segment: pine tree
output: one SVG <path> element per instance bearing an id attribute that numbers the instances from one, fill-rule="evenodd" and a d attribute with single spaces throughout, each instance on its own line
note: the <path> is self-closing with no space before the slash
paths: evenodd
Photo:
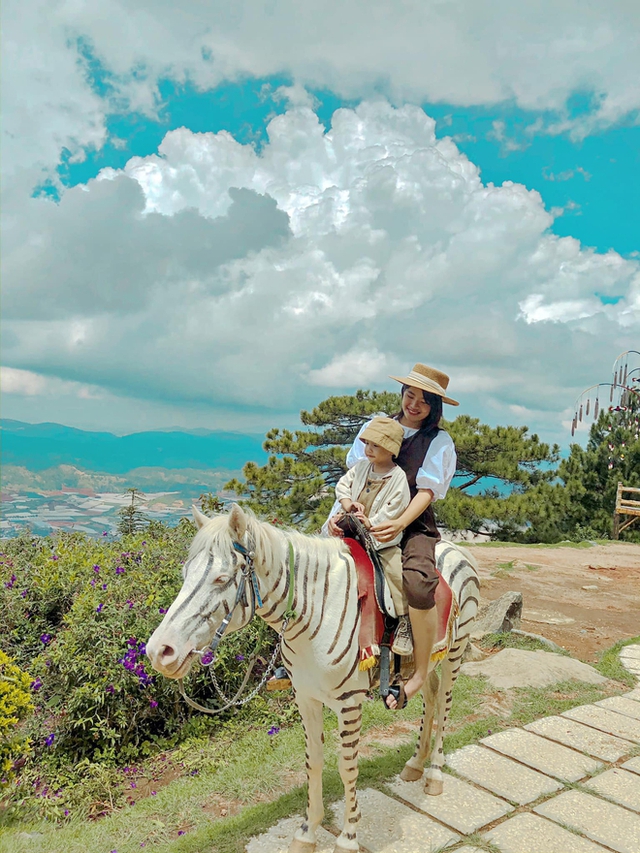
<path id="1" fill-rule="evenodd" d="M 260 515 L 284 524 L 296 524 L 309 531 L 317 530 L 325 519 L 334 501 L 334 486 L 346 469 L 346 453 L 362 424 L 377 413 L 394 414 L 400 410 L 400 394 L 359 391 L 355 394 L 329 397 L 310 412 L 302 411 L 300 417 L 304 428 L 296 431 L 273 429 L 267 433 L 264 448 L 270 455 L 264 467 L 250 461 L 243 468 L 244 482 L 234 479 L 225 486 L 244 499 L 245 503 Z M 524 494 L 539 484 L 548 482 L 555 476 L 552 466 L 559 458 L 559 449 L 543 443 L 525 427 L 490 427 L 468 416 L 460 416 L 453 421 L 441 423 L 453 437 L 458 453 L 458 469 L 454 484 L 446 499 L 434 504 L 439 523 L 451 529 L 487 529 L 487 520 L 494 532 L 519 530 L 526 525 Z M 501 494 L 494 484 L 506 484 L 513 494 Z M 464 491 L 473 487 L 482 491 L 480 495 L 470 495 Z"/>
<path id="2" fill-rule="evenodd" d="M 128 535 L 133 534 L 143 529 L 148 523 L 147 517 L 143 514 L 139 508 L 139 504 L 145 497 L 144 493 L 135 488 L 126 488 L 123 495 L 129 495 L 131 500 L 129 505 L 122 507 L 118 512 L 120 519 L 117 529 L 121 535 Z"/>

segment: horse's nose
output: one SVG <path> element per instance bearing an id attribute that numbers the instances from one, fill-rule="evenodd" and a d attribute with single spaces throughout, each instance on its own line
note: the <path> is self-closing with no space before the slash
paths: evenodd
<path id="1" fill-rule="evenodd" d="M 155 634 L 149 640 L 146 648 L 147 654 L 154 668 L 159 671 L 164 671 L 177 661 L 178 657 L 178 652 L 175 645 L 168 641 L 168 639 L 163 639 Z"/>

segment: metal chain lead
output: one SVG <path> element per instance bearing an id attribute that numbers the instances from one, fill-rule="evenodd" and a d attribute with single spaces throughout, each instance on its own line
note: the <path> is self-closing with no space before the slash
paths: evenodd
<path id="1" fill-rule="evenodd" d="M 256 687 L 243 699 L 236 701 L 237 696 L 243 691 L 243 685 L 231 700 L 222 691 L 218 683 L 213 666 L 210 669 L 210 676 L 216 692 L 219 698 L 227 705 L 231 705 L 235 707 L 242 707 L 254 698 L 265 685 L 269 677 L 275 668 L 275 663 L 281 647 L 282 639 L 288 625 L 288 618 L 285 618 L 283 625 L 270 660 L 260 681 Z M 252 665 L 249 674 L 254 669 Z"/>

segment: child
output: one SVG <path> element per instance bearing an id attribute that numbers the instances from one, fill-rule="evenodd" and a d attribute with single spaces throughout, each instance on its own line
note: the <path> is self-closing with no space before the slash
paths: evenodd
<path id="1" fill-rule="evenodd" d="M 389 417 L 375 417 L 360 436 L 365 446 L 365 458 L 352 467 L 336 484 L 336 498 L 343 510 L 338 517 L 351 512 L 369 531 L 373 526 L 398 518 L 411 501 L 406 475 L 395 463 L 394 459 L 400 450 L 404 435 L 401 425 Z M 402 565 L 400 542 L 402 538 L 401 534 L 390 542 L 381 543 L 372 535 L 372 543 L 378 552 L 391 593 L 399 621 L 391 651 L 400 655 L 409 655 L 413 650 L 407 600 L 403 590 Z"/>

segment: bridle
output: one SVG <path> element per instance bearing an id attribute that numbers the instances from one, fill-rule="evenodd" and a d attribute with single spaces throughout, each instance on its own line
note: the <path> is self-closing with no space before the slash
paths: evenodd
<path id="1" fill-rule="evenodd" d="M 245 557 L 245 562 L 241 569 L 241 575 L 234 603 L 216 631 L 208 647 L 191 652 L 201 656 L 201 665 L 208 667 L 215 690 L 224 705 L 216 709 L 209 709 L 187 696 L 182 678 L 178 680 L 179 690 L 184 700 L 193 708 L 207 714 L 218 714 L 232 707 L 242 707 L 254 698 L 266 683 L 274 670 L 284 635 L 290 622 L 297 617 L 293 607 L 295 572 L 295 556 L 292 542 L 288 541 L 289 569 L 289 583 L 287 607 L 283 615 L 283 620 L 273 653 L 259 683 L 249 695 L 241 699 L 258 657 L 257 653 L 250 660 L 247 671 L 237 692 L 230 699 L 224 695 L 217 681 L 214 668 L 217 648 L 229 624 L 238 605 L 244 599 L 245 605 L 250 607 L 251 615 L 243 627 L 247 626 L 255 617 L 256 607 L 263 608 L 263 603 L 254 566 L 255 551 L 246 548 L 241 543 L 233 541 L 233 548 Z"/>

